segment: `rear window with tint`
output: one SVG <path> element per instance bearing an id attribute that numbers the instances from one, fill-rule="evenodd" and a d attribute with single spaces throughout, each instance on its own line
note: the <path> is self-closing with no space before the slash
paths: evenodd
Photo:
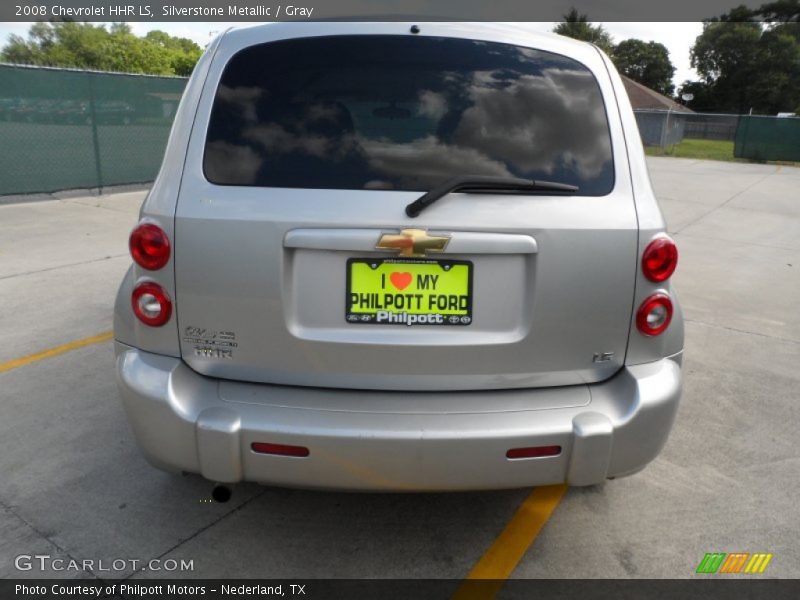
<path id="1" fill-rule="evenodd" d="M 405 190 L 424 191 L 455 175 L 490 175 L 552 180 L 579 186 L 581 195 L 604 195 L 612 190 L 614 177 L 609 130 L 601 92 L 592 73 L 580 63 L 560 55 L 506 44 L 446 38 L 365 35 L 296 39 L 252 46 L 234 55 L 225 68 L 214 100 L 204 155 L 204 171 L 209 182 L 228 185 L 304 188 Z"/>

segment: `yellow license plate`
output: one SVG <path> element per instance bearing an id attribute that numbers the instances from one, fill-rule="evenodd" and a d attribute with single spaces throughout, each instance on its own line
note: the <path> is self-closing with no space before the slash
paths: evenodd
<path id="1" fill-rule="evenodd" d="M 468 261 L 412 259 L 368 259 L 354 258 L 347 261 L 347 278 L 346 321 L 353 324 L 466 326 L 472 322 L 472 263 Z"/>

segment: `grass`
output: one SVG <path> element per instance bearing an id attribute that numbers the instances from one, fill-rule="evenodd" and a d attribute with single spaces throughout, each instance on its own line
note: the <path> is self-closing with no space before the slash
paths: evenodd
<path id="1" fill-rule="evenodd" d="M 685 139 L 679 143 L 662 149 L 656 146 L 647 146 L 645 150 L 647 155 L 656 156 L 664 156 L 725 161 L 740 161 L 743 159 L 734 159 L 734 142 L 727 140 Z"/>
<path id="2" fill-rule="evenodd" d="M 679 143 L 663 149 L 657 146 L 645 146 L 646 155 L 725 161 L 793 166 L 800 167 L 800 162 L 784 161 L 760 161 L 734 157 L 734 142 L 727 140 L 685 139 Z"/>

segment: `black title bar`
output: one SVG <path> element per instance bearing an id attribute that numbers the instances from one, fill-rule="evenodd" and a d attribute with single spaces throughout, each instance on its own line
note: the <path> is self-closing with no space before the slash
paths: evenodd
<path id="1" fill-rule="evenodd" d="M 91 598 L 107 598 L 131 600 L 168 600 L 202 598 L 206 600 L 236 599 L 241 600 L 280 598 L 298 600 L 325 600 L 342 598 L 358 600 L 480 600 L 494 598 L 498 600 L 524 599 L 549 600 L 559 599 L 606 600 L 644 599 L 653 600 L 717 600 L 721 599 L 776 600 L 800 598 L 800 580 L 780 580 L 719 578 L 709 574 L 691 579 L 672 580 L 618 579 L 582 580 L 440 580 L 353 579 L 261 580 L 167 580 L 147 579 L 107 580 L 55 579 L 0 580 L 0 597 L 4 600 L 83 600 Z"/>
<path id="2" fill-rule="evenodd" d="M 248 22 L 302 20 L 401 21 L 534 21 L 538 22 L 559 21 L 572 6 L 595 22 L 699 21 L 720 15 L 739 5 L 755 8 L 765 3 L 757 0 L 610 0 L 603 1 L 591 0 L 302 0 L 295 2 L 256 0 L 221 1 L 217 0 L 3 0 L 0 4 L 0 20 L 11 22 L 65 20 L 98 22 L 121 21 L 220 21 Z"/>

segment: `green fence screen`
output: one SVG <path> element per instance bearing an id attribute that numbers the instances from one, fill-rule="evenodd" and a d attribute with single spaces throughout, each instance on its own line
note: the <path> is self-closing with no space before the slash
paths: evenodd
<path id="1" fill-rule="evenodd" d="M 8 65 L 0 65 L 0 195 L 45 192 L 78 188 L 100 188 L 113 185 L 148 182 L 154 179 L 160 166 L 171 124 L 186 82 L 185 78 L 135 75 Z"/>
<path id="2" fill-rule="evenodd" d="M 796 117 L 776 118 L 778 117 L 742 116 L 736 131 L 734 153 L 734 157 L 762 161 L 800 161 L 800 118 Z"/>

